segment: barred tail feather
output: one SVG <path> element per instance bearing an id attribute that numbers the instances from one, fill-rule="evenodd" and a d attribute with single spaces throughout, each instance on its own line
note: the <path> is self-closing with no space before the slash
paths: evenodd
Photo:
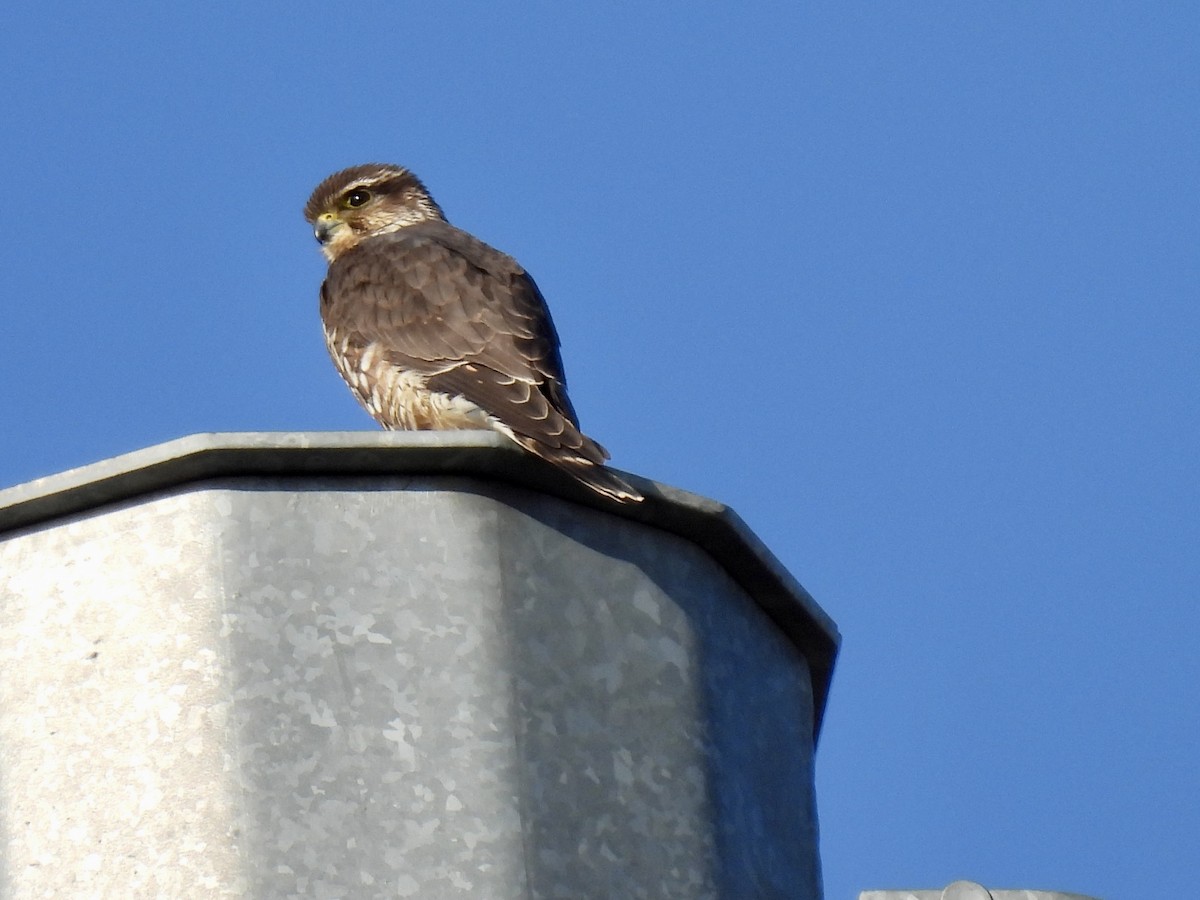
<path id="1" fill-rule="evenodd" d="M 549 462 L 597 493 L 619 502 L 640 502 L 645 498 L 634 488 L 608 468 L 603 465 L 603 460 L 607 458 L 607 451 L 585 436 L 577 433 L 582 445 L 576 449 L 564 447 L 550 447 L 540 442 L 523 435 L 518 435 L 505 428 L 497 427 L 504 433 L 529 452 Z"/>
<path id="2" fill-rule="evenodd" d="M 643 495 L 608 468 L 586 461 L 561 460 L 553 460 L 558 466 L 583 484 L 600 494 L 620 502 L 639 502 L 644 499 Z"/>

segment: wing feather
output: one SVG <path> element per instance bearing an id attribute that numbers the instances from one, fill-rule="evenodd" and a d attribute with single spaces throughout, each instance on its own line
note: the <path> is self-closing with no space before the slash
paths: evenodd
<path id="1" fill-rule="evenodd" d="M 423 374 L 431 390 L 460 394 L 494 416 L 514 433 L 519 443 L 550 457 L 565 453 L 599 465 L 609 456 L 604 449 L 579 431 L 576 414 L 567 395 L 558 339 L 548 308 L 535 282 L 515 260 L 443 221 L 429 221 L 365 240 L 332 263 L 322 293 L 322 313 L 328 327 L 332 322 L 353 348 L 374 344 L 381 357 L 398 369 Z"/>

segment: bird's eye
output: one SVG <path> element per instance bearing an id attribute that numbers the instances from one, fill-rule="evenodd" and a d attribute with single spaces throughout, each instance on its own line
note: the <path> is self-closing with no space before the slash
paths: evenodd
<path id="1" fill-rule="evenodd" d="M 360 189 L 356 189 L 348 192 L 343 199 L 345 206 L 352 208 L 358 208 L 363 206 L 371 199 L 371 195 L 368 191 Z"/>

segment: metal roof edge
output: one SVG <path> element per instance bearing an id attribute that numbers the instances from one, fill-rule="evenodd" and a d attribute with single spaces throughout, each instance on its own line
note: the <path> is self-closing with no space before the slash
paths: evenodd
<path id="1" fill-rule="evenodd" d="M 646 496 L 642 503 L 616 503 L 596 494 L 492 431 L 365 432 L 243 432 L 194 434 L 0 490 L 0 535 L 177 486 L 223 477 L 410 474 L 471 476 L 505 481 L 671 532 L 702 547 L 750 594 L 806 656 L 812 674 L 816 740 L 826 704 L 832 673 L 841 639 L 835 623 L 732 509 L 711 499 L 623 472 L 619 473 Z"/>

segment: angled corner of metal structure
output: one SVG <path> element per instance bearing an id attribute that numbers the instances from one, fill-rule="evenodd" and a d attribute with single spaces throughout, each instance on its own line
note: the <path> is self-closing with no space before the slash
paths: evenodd
<path id="1" fill-rule="evenodd" d="M 208 896 L 196 886 L 242 887 L 244 896 L 656 896 L 820 896 L 812 757 L 840 637 L 832 621 L 729 508 L 706 499 L 629 475 L 646 500 L 639 504 L 610 504 L 490 432 L 380 433 L 199 434 L 0 491 L 0 794 L 7 851 L 0 872 L 10 890 L 44 894 L 82 883 L 113 896 Z M 55 822 L 75 822 L 69 840 Z"/>

